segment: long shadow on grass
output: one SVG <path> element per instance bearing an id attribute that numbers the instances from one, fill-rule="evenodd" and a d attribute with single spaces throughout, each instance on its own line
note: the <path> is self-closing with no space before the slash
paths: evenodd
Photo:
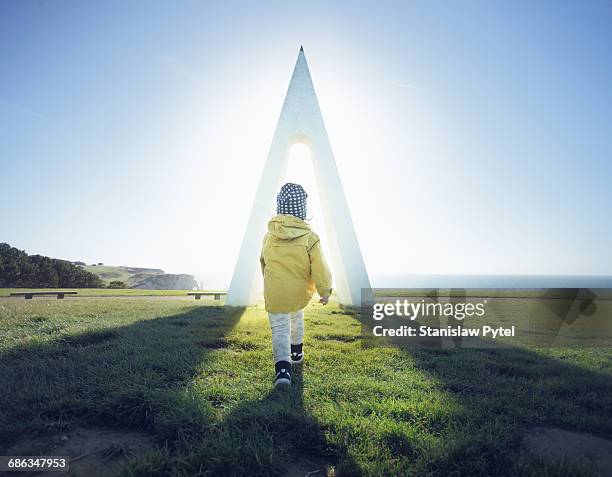
<path id="1" fill-rule="evenodd" d="M 344 451 L 329 447 L 317 421 L 304 409 L 302 373 L 300 367 L 294 367 L 294 383 L 290 389 L 275 390 L 270 381 L 270 391 L 264 398 L 239 404 L 220 419 L 215 405 L 193 390 L 194 380 L 218 350 L 232 349 L 234 343 L 227 336 L 244 313 L 244 309 L 212 306 L 197 306 L 183 313 L 167 317 L 139 321 L 128 325 L 71 335 L 62 335 L 42 343 L 16 347 L 0 356 L 0 381 L 4 384 L 0 397 L 0 451 L 5 450 L 16 441 L 43 434 L 69 430 L 74 426 L 99 425 L 148 431 L 159 438 L 160 447 L 132 458 L 128 466 L 129 475 L 285 475 L 289 472 L 320 470 L 320 475 Z M 49 331 L 60 332 L 50 326 Z"/>
<path id="2" fill-rule="evenodd" d="M 534 460 L 522 450 L 522 439 L 527 429 L 536 426 L 552 426 L 589 432 L 612 439 L 612 381 L 609 350 L 583 349 L 555 349 L 541 350 L 515 347 L 491 349 L 489 344 L 489 349 L 450 349 L 419 347 L 399 348 L 401 360 L 427 374 L 450 406 L 433 405 L 431 414 L 405 416 L 407 420 L 421 426 L 424 422 L 428 433 L 441 444 L 428 455 L 415 454 L 415 446 L 408 436 L 404 436 L 402 445 L 398 445 L 397 457 L 412 460 L 419 474 L 436 475 L 583 475 L 579 471 L 589 475 L 592 468 L 573 467 L 570 461 L 566 467 L 554 465 L 554 460 Z M 357 313 L 356 318 L 368 328 L 368 323 Z"/>
<path id="3" fill-rule="evenodd" d="M 594 433 L 608 438 L 612 438 L 612 375 L 600 372 L 524 349 L 507 349 L 457 349 L 453 350 L 417 349 L 405 352 L 415 359 L 416 366 L 437 381 L 441 390 L 453 399 L 457 410 L 442 417 L 442 426 L 448 426 L 448 437 L 458 444 L 450 447 L 450 452 L 432 461 L 430 467 L 441 473 L 457 471 L 471 475 L 510 475 L 516 473 L 516 456 L 512 451 L 520 451 L 522 439 L 528 429 L 537 426 L 552 426 Z M 579 357 L 578 352 L 557 353 L 561 359 Z"/>
<path id="4" fill-rule="evenodd" d="M 262 476 L 307 475 L 327 475 L 327 469 L 342 456 L 345 467 L 349 461 L 344 450 L 332 447 L 327 443 L 324 433 L 314 417 L 305 410 L 303 402 L 303 380 L 301 367 L 294 367 L 292 387 L 288 388 L 272 388 L 266 396 L 259 400 L 241 403 L 215 425 L 202 428 L 197 432 L 183 436 L 175 443 L 174 453 L 160 456 L 153 454 L 131 462 L 131 470 L 134 475 L 144 475 L 154 462 L 160 460 L 165 462 L 159 474 L 172 471 L 179 475 Z"/>
<path id="5" fill-rule="evenodd" d="M 224 345 L 224 338 L 242 316 L 244 308 L 213 306 L 197 306 L 177 315 L 140 321 L 124 326 L 114 327 L 73 335 L 60 335 L 56 338 L 13 348 L 0 356 L 0 381 L 2 388 L 0 395 L 0 451 L 7 449 L 14 441 L 42 434 L 60 431 L 71 426 L 92 424 L 152 431 L 162 439 L 173 439 L 182 425 L 197 423 L 205 426 L 210 416 L 210 410 L 185 394 L 183 390 L 216 348 Z"/>

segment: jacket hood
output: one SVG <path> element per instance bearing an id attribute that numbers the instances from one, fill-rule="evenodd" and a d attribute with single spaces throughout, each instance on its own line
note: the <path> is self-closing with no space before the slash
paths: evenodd
<path id="1" fill-rule="evenodd" d="M 291 215 L 285 215 L 281 214 L 274 217 L 268 222 L 268 231 L 270 235 L 282 240 L 291 240 L 305 235 L 309 233 L 311 229 L 309 224 L 298 218 Z"/>

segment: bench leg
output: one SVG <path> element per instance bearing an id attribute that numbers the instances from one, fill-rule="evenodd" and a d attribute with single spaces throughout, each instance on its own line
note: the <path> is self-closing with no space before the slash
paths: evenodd
<path id="1" fill-rule="evenodd" d="M 26 294 L 24 298 L 27 299 L 31 299 L 33 298 L 33 294 Z"/>
<path id="2" fill-rule="evenodd" d="M 64 294 L 62 293 L 58 293 L 57 298 L 58 299 L 64 299 Z"/>
<path id="3" fill-rule="evenodd" d="M 196 300 L 200 300 L 201 299 L 201 295 L 195 295 L 195 298 Z"/>
<path id="4" fill-rule="evenodd" d="M 219 295 L 221 294 L 215 294 L 214 296 L 214 300 L 219 300 L 221 296 Z"/>

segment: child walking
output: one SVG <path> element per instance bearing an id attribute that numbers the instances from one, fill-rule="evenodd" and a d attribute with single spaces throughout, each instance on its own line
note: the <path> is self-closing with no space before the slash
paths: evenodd
<path id="1" fill-rule="evenodd" d="M 275 386 L 291 384 L 291 365 L 303 362 L 304 309 L 313 296 L 315 288 L 320 297 L 320 303 L 327 305 L 332 290 L 331 281 L 331 274 L 323 256 L 318 235 L 311 231 L 310 225 L 305 222 L 307 207 L 307 193 L 300 184 L 287 183 L 281 189 L 277 197 L 277 215 L 269 221 L 268 231 L 263 240 L 260 260 L 264 279 L 264 290 L 265 306 L 268 313 L 272 336 L 273 353 L 275 364 Z"/>

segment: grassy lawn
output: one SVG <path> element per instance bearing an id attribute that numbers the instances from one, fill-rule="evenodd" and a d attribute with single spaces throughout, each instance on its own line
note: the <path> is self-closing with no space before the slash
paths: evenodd
<path id="1" fill-rule="evenodd" d="M 155 290 L 133 289 L 106 289 L 102 288 L 98 289 L 90 288 L 92 289 L 84 288 L 75 289 L 69 288 L 48 288 L 44 289 L 20 288 L 0 288 L 0 297 L 7 297 L 11 295 L 9 293 L 31 291 L 77 291 L 79 297 L 113 296 L 184 296 L 190 291 L 186 290 Z"/>
<path id="2" fill-rule="evenodd" d="M 359 322 L 336 305 L 311 305 L 306 312 L 305 364 L 295 374 L 291 390 L 274 390 L 269 328 L 264 308 L 230 309 L 204 301 L 196 303 L 173 300 L 0 300 L 0 455 L 19 438 L 58 431 L 61 427 L 102 425 L 143 431 L 154 435 L 159 447 L 129 458 L 124 475 L 287 475 L 301 460 L 314 459 L 325 463 L 337 475 L 543 475 L 594 475 L 594 469 L 587 462 L 532 457 L 522 446 L 522 437 L 531 426 L 553 426 L 590 432 L 607 438 L 612 435 L 612 351 L 592 349 L 568 350 L 505 349 L 501 350 L 403 350 L 395 348 L 361 348 Z"/>

